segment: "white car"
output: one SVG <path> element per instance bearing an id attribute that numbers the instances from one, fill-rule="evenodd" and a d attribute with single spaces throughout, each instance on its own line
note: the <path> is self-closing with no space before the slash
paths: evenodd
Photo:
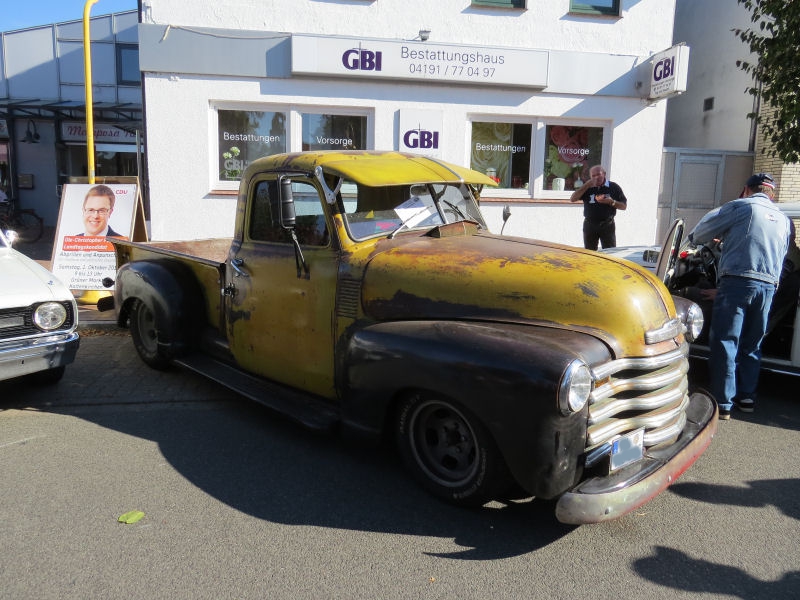
<path id="1" fill-rule="evenodd" d="M 79 346 L 77 305 L 72 293 L 47 269 L 12 248 L 17 235 L 10 231 L 0 231 L 0 381 L 26 376 L 43 383 L 55 383 L 61 379 L 67 365 L 73 362 Z"/>

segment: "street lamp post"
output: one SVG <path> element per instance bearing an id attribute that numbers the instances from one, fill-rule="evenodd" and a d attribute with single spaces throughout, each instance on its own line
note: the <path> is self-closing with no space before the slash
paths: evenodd
<path id="1" fill-rule="evenodd" d="M 93 121 L 92 69 L 91 62 L 91 46 L 90 15 L 91 7 L 99 0 L 86 0 L 83 15 L 84 68 L 85 72 L 85 94 L 86 116 L 87 153 L 88 161 L 88 172 L 89 184 L 95 184 L 95 163 Z"/>

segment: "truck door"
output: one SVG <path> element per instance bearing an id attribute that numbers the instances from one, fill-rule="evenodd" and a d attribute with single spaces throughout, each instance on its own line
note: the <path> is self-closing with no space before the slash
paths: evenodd
<path id="1" fill-rule="evenodd" d="M 297 177 L 291 179 L 297 217 L 295 230 L 309 272 L 299 270 L 290 232 L 281 227 L 276 178 L 272 178 L 251 183 L 248 202 L 227 263 L 226 321 L 230 347 L 239 365 L 252 373 L 329 398 L 335 398 L 333 317 L 336 287 L 336 255 L 329 234 L 330 228 L 319 191 L 312 181 Z"/>

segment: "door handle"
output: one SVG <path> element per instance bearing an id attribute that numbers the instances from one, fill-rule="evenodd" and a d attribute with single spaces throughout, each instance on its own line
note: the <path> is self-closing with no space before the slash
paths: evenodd
<path id="1" fill-rule="evenodd" d="M 248 273 L 242 269 L 245 261 L 241 258 L 235 258 L 231 260 L 231 268 L 233 269 L 235 277 L 249 277 Z"/>

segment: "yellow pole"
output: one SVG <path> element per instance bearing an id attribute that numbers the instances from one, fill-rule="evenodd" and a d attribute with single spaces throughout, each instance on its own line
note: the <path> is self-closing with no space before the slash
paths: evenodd
<path id="1" fill-rule="evenodd" d="M 85 84 L 86 124 L 88 167 L 88 172 L 89 184 L 95 184 L 95 160 L 93 126 L 93 106 L 92 83 L 91 48 L 90 15 L 91 7 L 99 0 L 86 0 L 83 15 L 83 32 L 84 54 Z"/>

